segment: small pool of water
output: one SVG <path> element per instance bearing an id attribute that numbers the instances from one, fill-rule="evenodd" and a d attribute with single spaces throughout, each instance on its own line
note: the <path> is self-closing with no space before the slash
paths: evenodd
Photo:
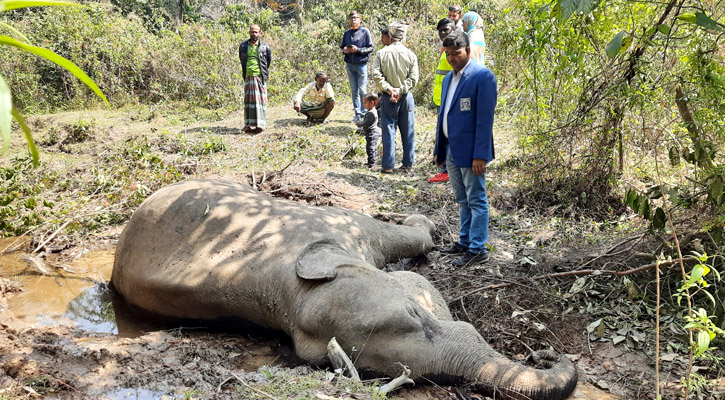
<path id="1" fill-rule="evenodd" d="M 113 266 L 114 254 L 112 250 L 90 252 L 75 261 L 58 265 L 52 262 L 44 266 L 48 273 L 44 275 L 26 261 L 34 256 L 20 251 L 0 255 L 0 276 L 21 282 L 23 288 L 22 292 L 8 296 L 8 310 L 17 318 L 27 323 L 45 326 L 50 325 L 71 325 L 89 332 L 110 333 L 119 334 L 114 305 L 114 295 L 108 286 Z M 4 248 L 10 240 L 3 238 L 0 242 L 0 249 Z M 126 331 L 131 337 L 141 333 L 130 329 Z"/>

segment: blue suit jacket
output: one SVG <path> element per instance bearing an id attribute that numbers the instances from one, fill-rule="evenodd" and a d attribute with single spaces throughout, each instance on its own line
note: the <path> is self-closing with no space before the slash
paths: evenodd
<path id="1" fill-rule="evenodd" d="M 473 159 L 482 159 L 489 163 L 495 157 L 492 129 L 493 131 L 494 112 L 497 100 L 496 80 L 494 73 L 472 60 L 463 73 L 452 99 L 448 116 L 448 139 L 444 136 L 442 127 L 445 103 L 452 76 L 452 71 L 445 76 L 442 86 L 441 109 L 438 117 L 436 147 L 437 161 L 441 164 L 446 160 L 447 151 L 449 145 L 455 164 L 459 167 L 471 168 Z"/>

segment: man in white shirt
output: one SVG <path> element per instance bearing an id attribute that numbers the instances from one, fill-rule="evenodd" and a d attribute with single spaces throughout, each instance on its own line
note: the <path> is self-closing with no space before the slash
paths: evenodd
<path id="1" fill-rule="evenodd" d="M 294 103 L 293 108 L 297 111 L 307 116 L 307 122 L 311 123 L 315 122 L 324 123 L 334 107 L 335 103 L 334 96 L 334 92 L 329 82 L 325 72 L 318 72 L 315 77 L 315 81 L 300 89 L 294 98 Z"/>
<path id="2" fill-rule="evenodd" d="M 458 268 L 470 264 L 486 262 L 489 258 L 487 250 L 489 217 L 489 212 L 485 183 L 486 164 L 494 159 L 493 125 L 495 108 L 497 100 L 496 80 L 494 74 L 489 70 L 472 60 L 470 43 L 467 35 L 461 32 L 453 32 L 443 40 L 443 44 L 446 54 L 447 60 L 454 69 L 444 77 L 442 88 L 442 103 L 437 125 L 436 162 L 440 167 L 445 161 L 449 176 L 450 182 L 459 207 L 460 227 L 459 239 L 450 246 L 439 251 L 443 254 L 461 255 L 451 263 Z"/>

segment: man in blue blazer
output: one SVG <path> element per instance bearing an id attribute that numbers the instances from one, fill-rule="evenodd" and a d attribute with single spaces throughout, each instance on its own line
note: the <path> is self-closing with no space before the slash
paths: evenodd
<path id="1" fill-rule="evenodd" d="M 469 264 L 488 261 L 487 249 L 489 214 L 485 183 L 486 164 L 494 159 L 493 126 L 494 114 L 497 98 L 496 79 L 492 72 L 471 59 L 468 36 L 461 32 L 454 32 L 444 39 L 443 44 L 448 62 L 454 69 L 444 77 L 441 98 L 441 108 L 438 118 L 436 148 L 436 163 L 440 166 L 445 162 L 447 167 L 452 188 L 459 206 L 460 222 L 460 233 L 459 240 L 449 247 L 440 251 L 445 254 L 461 254 L 452 264 L 459 267 Z"/>

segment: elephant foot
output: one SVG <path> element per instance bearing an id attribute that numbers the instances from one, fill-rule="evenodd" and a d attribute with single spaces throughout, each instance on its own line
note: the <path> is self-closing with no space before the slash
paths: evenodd
<path id="1" fill-rule="evenodd" d="M 347 370 L 351 378 L 357 381 L 361 381 L 357 370 L 348 356 L 338 343 L 334 337 L 328 342 L 327 349 L 328 358 L 335 369 L 339 369 L 343 371 Z"/>
<path id="2" fill-rule="evenodd" d="M 414 384 L 413 380 L 409 378 L 411 371 L 408 366 L 403 365 L 403 372 L 401 375 L 379 389 L 379 392 L 385 394 L 390 392 L 400 387 L 405 384 L 409 383 Z"/>

